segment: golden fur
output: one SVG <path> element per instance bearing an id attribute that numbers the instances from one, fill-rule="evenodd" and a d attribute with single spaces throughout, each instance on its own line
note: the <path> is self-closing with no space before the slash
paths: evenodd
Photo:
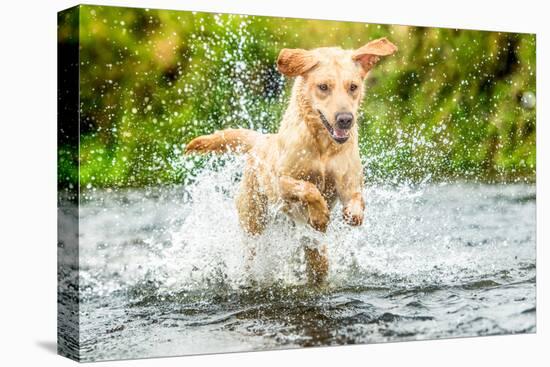
<path id="1" fill-rule="evenodd" d="M 292 49 L 283 49 L 278 57 L 277 66 L 280 72 L 295 79 L 289 104 L 276 134 L 261 134 L 247 129 L 229 129 L 196 138 L 187 145 L 186 152 L 216 152 L 233 151 L 247 154 L 247 163 L 236 202 L 241 225 L 246 232 L 252 235 L 260 234 L 266 226 L 268 204 L 282 204 L 282 210 L 295 220 L 308 223 L 318 231 L 325 232 L 330 218 L 330 210 L 338 199 L 342 203 L 344 220 L 351 225 L 361 225 L 363 220 L 364 202 L 362 195 L 363 177 L 359 153 L 356 117 L 363 95 L 365 78 L 370 69 L 379 61 L 380 57 L 393 54 L 398 48 L 386 39 L 382 38 L 371 42 L 356 50 L 345 50 L 338 48 L 320 48 L 312 50 Z M 326 246 L 319 249 L 306 248 L 309 279 L 315 283 L 323 282 L 328 272 L 328 261 L 326 255 Z M 339 116 L 353 116 L 351 128 L 340 128 Z"/>

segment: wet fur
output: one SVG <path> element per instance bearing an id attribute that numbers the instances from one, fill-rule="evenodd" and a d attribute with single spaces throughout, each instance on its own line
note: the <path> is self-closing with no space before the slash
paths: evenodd
<path id="1" fill-rule="evenodd" d="M 296 221 L 307 223 L 320 232 L 325 232 L 329 222 L 331 209 L 338 199 L 342 203 L 344 220 L 351 225 L 361 225 L 363 221 L 364 201 L 362 196 L 363 182 L 362 167 L 359 154 L 357 122 L 352 125 L 347 142 L 340 144 L 335 142 L 320 119 L 319 111 L 324 111 L 329 117 L 341 110 L 351 111 L 356 114 L 363 96 L 363 81 L 368 72 L 382 56 L 390 55 L 398 49 L 384 38 L 371 42 L 357 50 L 343 50 L 339 48 L 322 48 L 313 50 L 283 49 L 279 56 L 277 65 L 280 72 L 288 76 L 296 77 L 289 104 L 276 134 L 261 134 L 247 129 L 228 129 L 194 139 L 186 146 L 186 153 L 229 152 L 246 153 L 247 162 L 236 201 L 241 226 L 250 235 L 261 234 L 267 223 L 267 209 L 270 204 L 281 205 L 283 211 Z M 328 273 L 328 259 L 326 253 L 326 245 L 305 249 L 308 278 L 313 283 L 322 283 Z M 328 97 L 317 90 L 318 80 L 327 80 L 334 85 L 334 93 Z M 356 80 L 360 85 L 358 92 L 347 91 L 349 80 Z"/>

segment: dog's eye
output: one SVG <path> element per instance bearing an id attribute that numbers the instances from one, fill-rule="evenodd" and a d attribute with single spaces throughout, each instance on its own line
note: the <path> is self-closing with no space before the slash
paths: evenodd
<path id="1" fill-rule="evenodd" d="M 328 89 L 328 85 L 324 83 L 323 84 L 319 84 L 318 87 L 321 91 L 327 91 Z"/>
<path id="2" fill-rule="evenodd" d="M 349 88 L 352 92 L 356 90 L 358 87 L 356 84 L 352 83 Z"/>

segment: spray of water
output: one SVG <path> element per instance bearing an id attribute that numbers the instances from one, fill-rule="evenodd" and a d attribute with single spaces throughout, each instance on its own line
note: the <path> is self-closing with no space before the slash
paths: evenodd
<path id="1" fill-rule="evenodd" d="M 402 120 L 384 126 L 368 107 L 361 119 L 364 171 L 368 184 L 363 194 L 366 201 L 365 223 L 360 227 L 350 227 L 343 222 L 339 204 L 334 208 L 327 233 L 322 235 L 305 225 L 294 224 L 275 208 L 270 208 L 270 224 L 261 236 L 251 239 L 244 234 L 238 223 L 234 199 L 243 168 L 243 157 L 183 157 L 181 135 L 170 132 L 151 139 L 170 154 L 147 156 L 143 149 L 152 146 L 149 141 L 136 144 L 140 149 L 129 164 L 137 173 L 151 175 L 149 182 L 160 184 L 159 176 L 169 174 L 169 181 L 184 178 L 183 186 L 130 190 L 98 190 L 91 182 L 85 187 L 80 214 L 82 235 L 80 241 L 80 288 L 83 298 L 130 291 L 135 297 L 215 294 L 222 292 L 240 292 L 251 288 L 300 287 L 305 284 L 304 238 L 313 238 L 327 246 L 330 265 L 327 288 L 332 290 L 353 287 L 393 288 L 398 287 L 451 286 L 490 277 L 517 267 L 518 263 L 534 264 L 534 212 L 532 206 L 519 206 L 504 212 L 502 198 L 515 198 L 535 189 L 520 185 L 430 184 L 431 179 L 446 162 L 453 142 L 445 119 L 429 125 L 416 120 L 406 129 Z M 287 99 L 283 77 L 275 72 L 271 54 L 258 45 L 258 35 L 252 27 L 255 19 L 245 16 L 193 16 L 189 43 L 189 70 L 162 99 L 145 96 L 142 106 L 138 98 L 125 115 L 129 123 L 114 127 L 113 136 L 146 136 L 178 123 L 187 138 L 231 125 L 246 127 L 261 131 L 274 131 Z M 149 118 L 150 105 L 156 103 L 176 110 L 159 120 Z M 380 107 L 384 101 L 369 91 L 366 97 L 377 99 L 376 110 L 391 115 L 391 111 Z M 196 106 L 194 114 L 179 113 L 181 104 Z M 247 260 L 251 247 L 257 254 L 252 263 Z M 121 149 L 117 162 L 127 159 L 127 152 Z M 136 74 L 141 81 L 148 80 L 149 74 Z M 193 55 L 204 55 L 201 63 Z M 387 96 L 393 107 L 395 96 Z M 135 135 L 132 129 L 144 129 Z"/>
<path id="2" fill-rule="evenodd" d="M 331 223 L 326 234 L 320 234 L 306 225 L 295 224 L 275 208 L 271 208 L 269 226 L 263 234 L 250 239 L 239 226 L 234 200 L 244 163 L 241 157 L 210 157 L 184 187 L 166 188 L 148 192 L 88 193 L 89 202 L 81 210 L 83 235 L 81 242 L 81 280 L 83 296 L 104 295 L 111 292 L 135 289 L 137 296 L 152 295 L 159 297 L 198 295 L 204 297 L 222 292 L 236 292 L 277 287 L 300 287 L 306 284 L 304 249 L 304 238 L 314 238 L 327 245 L 330 267 L 327 289 L 358 288 L 406 288 L 462 285 L 508 272 L 522 262 L 527 266 L 534 261 L 533 238 L 524 236 L 532 227 L 534 213 L 530 207 L 522 207 L 506 213 L 498 213 L 505 200 L 520 200 L 526 188 L 520 185 L 487 186 L 478 184 L 369 186 L 365 189 L 366 209 L 365 223 L 360 227 L 351 227 L 343 222 L 340 205 L 333 209 Z M 257 256 L 250 263 L 248 253 L 253 246 Z M 528 228 L 518 232 L 517 226 Z"/>

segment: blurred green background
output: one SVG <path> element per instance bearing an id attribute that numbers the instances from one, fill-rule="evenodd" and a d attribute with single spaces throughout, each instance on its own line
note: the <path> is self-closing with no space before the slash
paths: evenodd
<path id="1" fill-rule="evenodd" d="M 369 75 L 360 120 L 360 142 L 367 181 L 390 183 L 450 180 L 511 181 L 535 181 L 535 144 L 535 35 L 297 19 L 93 6 L 80 6 L 80 18 L 59 25 L 59 42 L 71 42 L 67 36 L 79 26 L 80 44 L 80 186 L 85 187 L 128 187 L 180 183 L 200 163 L 200 159 L 183 157 L 182 152 L 186 142 L 196 136 L 227 127 L 244 127 L 269 132 L 276 131 L 288 100 L 291 83 L 276 72 L 275 61 L 281 47 L 314 48 L 324 46 L 358 47 L 373 39 L 386 36 L 400 48 L 398 53 L 382 61 Z M 69 147 L 60 146 L 59 178 L 75 185 L 78 181 L 77 161 L 70 158 Z"/>

